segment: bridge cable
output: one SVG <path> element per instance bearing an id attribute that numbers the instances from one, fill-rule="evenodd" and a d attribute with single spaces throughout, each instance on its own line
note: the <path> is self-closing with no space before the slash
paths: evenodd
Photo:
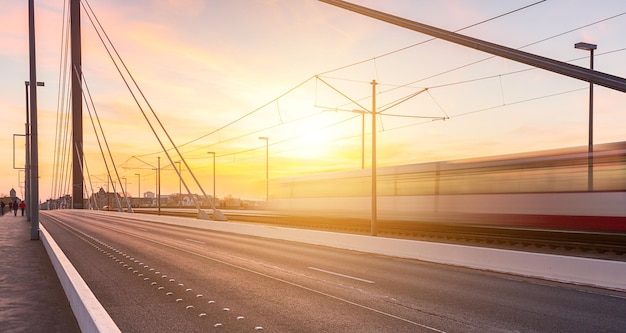
<path id="1" fill-rule="evenodd" d="M 109 44 L 115 53 L 117 58 L 124 68 L 127 74 L 132 81 L 135 88 L 136 88 L 162 130 L 175 150 L 178 156 L 183 163 L 194 180 L 196 184 L 212 207 L 214 212 L 214 217 L 221 220 L 226 219 L 221 213 L 217 211 L 213 202 L 215 200 L 210 200 L 200 183 L 173 141 L 163 124 L 152 107 L 123 60 L 93 11 L 87 0 L 83 0 L 81 3 L 85 9 L 90 20 L 100 39 L 123 79 L 127 87 L 131 93 L 144 117 L 148 123 L 167 158 L 176 171 L 181 182 L 185 187 L 188 193 L 202 218 L 208 218 L 208 216 L 204 216 L 206 213 L 202 211 L 196 198 L 191 192 L 179 169 L 175 167 L 172 157 L 155 131 L 153 126 L 137 99 L 135 95 L 122 74 L 120 69 L 104 41 L 100 32 L 105 36 Z M 95 26 L 94 19 L 97 23 L 100 30 Z M 86 8 L 84 4 L 88 6 Z"/>

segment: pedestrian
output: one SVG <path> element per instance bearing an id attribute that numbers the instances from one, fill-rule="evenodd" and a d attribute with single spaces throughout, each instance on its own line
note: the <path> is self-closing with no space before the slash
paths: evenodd
<path id="1" fill-rule="evenodd" d="M 21 201 L 19 205 L 19 207 L 21 210 L 21 216 L 24 216 L 24 211 L 26 207 L 25 201 Z"/>
<path id="2" fill-rule="evenodd" d="M 4 215 L 4 210 L 6 205 L 3 200 L 2 202 L 1 200 L 0 205 L 1 211 L 1 215 Z"/>
<path id="3" fill-rule="evenodd" d="M 12 204 L 12 207 L 14 212 L 14 216 L 17 216 L 18 205 L 17 200 L 14 200 Z"/>

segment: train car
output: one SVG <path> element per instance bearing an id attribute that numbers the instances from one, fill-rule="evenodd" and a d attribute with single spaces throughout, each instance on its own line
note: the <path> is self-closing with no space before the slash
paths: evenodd
<path id="1" fill-rule="evenodd" d="M 588 189 L 589 155 L 586 147 L 581 147 L 471 159 L 392 166 L 377 168 L 377 218 L 381 220 L 400 221 L 508 225 L 593 230 L 626 231 L 626 142 L 594 145 L 593 161 L 593 189 Z M 371 217 L 371 170 L 352 170 L 284 178 L 271 182 L 272 198 L 270 202 L 272 208 L 290 215 L 363 218 Z"/>

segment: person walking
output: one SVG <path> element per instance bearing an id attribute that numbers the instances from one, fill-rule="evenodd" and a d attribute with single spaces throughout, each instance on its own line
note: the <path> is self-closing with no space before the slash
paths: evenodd
<path id="1" fill-rule="evenodd" d="M 21 211 L 21 216 L 24 216 L 24 211 L 26 207 L 25 201 L 21 201 L 19 205 L 19 207 Z"/>
<path id="2" fill-rule="evenodd" d="M 18 205 L 17 200 L 14 200 L 12 204 L 12 207 L 14 212 L 14 216 L 17 216 Z"/>
<path id="3" fill-rule="evenodd" d="M 4 201 L 1 201 L 0 203 L 1 215 L 4 215 L 4 211 L 6 204 L 5 205 Z"/>

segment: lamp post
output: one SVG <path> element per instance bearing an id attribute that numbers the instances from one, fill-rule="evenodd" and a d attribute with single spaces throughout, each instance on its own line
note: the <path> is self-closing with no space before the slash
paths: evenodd
<path id="1" fill-rule="evenodd" d="M 127 179 L 125 176 L 121 178 L 124 179 L 124 183 L 125 183 L 124 185 L 123 194 L 126 198 L 127 194 Z"/>
<path id="2" fill-rule="evenodd" d="M 137 196 L 140 198 L 141 197 L 140 182 L 141 176 L 140 174 L 136 174 L 134 175 L 138 176 L 138 192 Z"/>
<path id="3" fill-rule="evenodd" d="M 266 209 L 267 207 L 269 195 L 269 189 L 268 185 L 269 173 L 268 154 L 268 142 L 269 138 L 267 137 L 259 137 L 260 140 L 265 140 L 266 148 Z"/>
<path id="4" fill-rule="evenodd" d="M 213 157 L 213 200 L 213 205 L 215 208 L 216 200 L 215 202 L 216 196 L 216 181 L 215 162 L 215 152 L 208 152 L 209 155 L 210 153 Z"/>
<path id="5" fill-rule="evenodd" d="M 179 180 L 179 206 L 182 206 L 182 199 L 181 201 L 182 193 L 182 176 L 181 161 L 178 161 L 174 163 L 176 163 L 178 164 Z"/>
<path id="6" fill-rule="evenodd" d="M 138 176 L 138 191 L 137 195 L 138 199 L 138 207 L 140 204 L 141 197 L 140 182 L 141 176 L 140 174 L 136 174 L 134 175 Z"/>
<path id="7" fill-rule="evenodd" d="M 25 196 L 26 205 L 27 221 L 31 221 L 31 214 L 34 204 L 38 204 L 36 200 L 31 200 L 31 191 L 30 166 L 31 162 L 30 143 L 30 116 L 29 91 L 30 81 L 25 81 L 26 112 L 26 118 L 25 133 L 26 143 L 25 152 L 26 156 L 25 177 L 25 183 L 26 183 L 24 196 Z M 35 86 L 45 86 L 45 82 L 37 82 Z"/>
<path id="8" fill-rule="evenodd" d="M 30 147 L 30 164 L 29 168 L 30 196 L 31 215 L 31 227 L 30 232 L 31 236 L 31 240 L 39 240 L 39 208 L 38 204 L 39 198 L 39 180 L 38 133 L 37 98 L 36 61 L 35 26 L 35 9 L 34 0 L 28 0 L 29 53 L 29 66 L 30 98 L 31 112 Z"/>
<path id="9" fill-rule="evenodd" d="M 372 236 L 377 236 L 377 172 L 376 149 L 377 145 L 376 140 L 376 116 L 377 112 L 376 107 L 376 87 L 377 83 L 374 79 L 371 84 L 372 86 L 372 108 L 371 112 L 372 116 L 372 162 L 371 169 L 372 167 L 371 178 L 372 187 L 371 192 L 371 229 L 370 231 Z"/>
<path id="10" fill-rule="evenodd" d="M 158 156 L 157 163 L 157 198 L 158 214 L 160 217 L 161 213 L 161 207 L 160 188 L 160 184 L 161 181 L 160 176 L 160 156 Z"/>
<path id="11" fill-rule="evenodd" d="M 124 180 L 124 188 L 122 190 L 123 195 L 128 206 L 127 191 L 127 179 L 125 176 L 121 178 Z M 128 209 L 130 207 L 127 207 L 127 208 Z M 120 208 L 122 209 L 121 206 Z"/>
<path id="12" fill-rule="evenodd" d="M 588 191 L 593 191 L 593 84 L 594 83 L 590 82 L 589 93 L 589 125 L 588 133 L 589 131 L 588 146 Z M 579 42 L 574 45 L 576 49 L 590 51 L 590 68 L 593 72 L 594 66 L 594 50 L 597 49 L 597 45 L 583 42 Z"/>

